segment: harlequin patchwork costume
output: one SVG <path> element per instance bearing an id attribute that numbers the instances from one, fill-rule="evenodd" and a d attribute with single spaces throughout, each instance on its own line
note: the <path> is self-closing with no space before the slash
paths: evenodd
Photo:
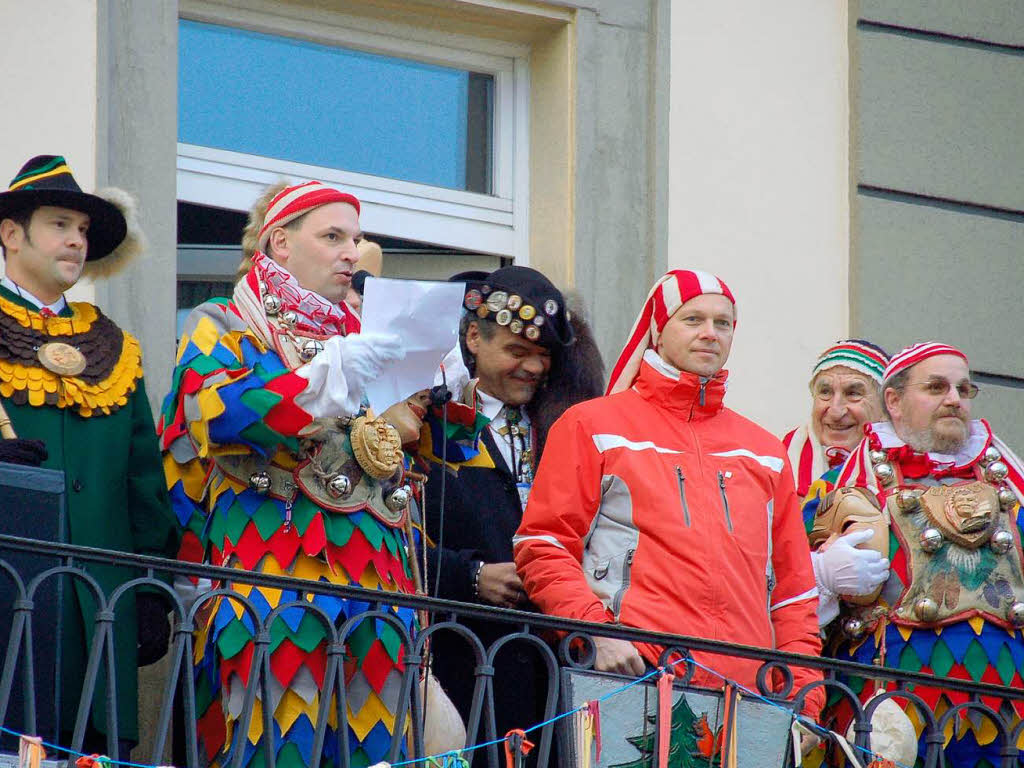
<path id="1" fill-rule="evenodd" d="M 806 496 L 812 483 L 832 468 L 840 466 L 848 456 L 848 452 L 842 448 L 822 445 L 813 424 L 809 423 L 796 428 L 785 435 L 782 440 L 792 467 L 798 496 L 802 499 Z M 865 375 L 880 385 L 888 358 L 878 348 L 855 340 L 845 340 L 832 345 L 820 355 L 812 371 L 809 385 L 813 385 L 818 374 L 836 367 L 845 367 Z"/>
<path id="2" fill-rule="evenodd" d="M 353 360 L 374 353 L 351 310 L 303 288 L 289 272 L 258 250 L 230 299 L 214 300 L 195 309 L 187 321 L 160 426 L 170 495 L 185 535 L 182 556 L 240 569 L 362 587 L 386 593 L 413 593 L 407 523 L 408 488 L 403 483 L 402 453 L 396 429 L 360 409 L 363 381 L 350 372 Z M 248 733 L 236 732 L 254 650 L 254 629 L 236 602 L 220 598 L 198 634 L 195 662 L 202 760 L 225 766 L 242 749 L 242 765 L 262 764 L 264 744 L 269 741 L 279 766 L 339 764 L 337 729 L 347 727 L 352 766 L 366 766 L 384 759 L 391 744 L 403 666 L 400 632 L 383 621 L 363 621 L 347 639 L 343 669 L 348 709 L 340 718 L 332 699 L 322 755 L 311 754 L 325 682 L 327 632 L 311 612 L 292 608 L 270 627 L 270 701 L 259 696 Z M 341 201 L 360 209 L 356 198 L 315 182 L 284 189 L 270 202 L 258 242 L 265 250 L 271 231 L 322 205 Z M 297 599 L 295 592 L 227 584 L 249 599 L 263 618 L 277 606 Z M 311 599 L 337 625 L 372 608 L 369 603 L 319 596 Z M 387 607 L 410 634 L 415 630 L 412 610 Z M 271 710 L 273 733 L 263 731 L 263 708 Z"/>
<path id="3" fill-rule="evenodd" d="M 1021 549 L 1021 501 L 1024 497 L 1024 469 L 1019 458 L 993 433 L 985 420 L 973 420 L 964 446 L 954 455 L 917 452 L 904 442 L 888 421 L 873 424 L 837 476 L 837 490 L 812 494 L 804 513 L 812 519 L 811 544 L 817 546 L 834 532 L 854 523 L 876 531 L 869 544 L 891 560 L 890 578 L 875 594 L 843 600 L 842 613 L 832 626 L 829 648 L 836 658 L 958 679 L 986 682 L 1016 687 L 1024 685 L 1024 562 Z M 994 728 L 984 718 L 962 716 L 945 735 L 946 765 L 985 766 L 999 764 Z M 935 355 L 954 355 L 967 360 L 962 352 L 941 343 L 916 344 L 893 357 L 885 372 L 886 380 Z M 915 690 L 938 715 L 969 699 L 967 694 L 919 685 Z M 841 703 L 831 709 L 828 719 L 844 730 L 851 715 L 849 704 Z M 845 681 L 865 700 L 875 692 L 875 685 L 860 678 Z M 1021 705 L 1003 703 L 1000 712 L 1009 723 L 1018 722 Z M 912 707 L 906 711 L 919 734 L 923 726 Z M 999 701 L 982 700 L 999 710 Z"/>
<path id="4" fill-rule="evenodd" d="M 651 291 L 611 377 L 607 396 L 572 407 L 554 425 L 515 544 L 516 564 L 530 598 L 546 613 L 589 621 L 612 623 L 810 654 L 820 651 L 815 613 L 816 591 L 790 470 L 781 443 L 762 428 L 723 406 L 728 374 L 724 369 L 709 378 L 675 369 L 656 352 L 662 331 L 674 313 L 690 299 L 711 293 L 735 300 L 724 282 L 705 272 L 677 270 L 662 277 Z M 757 661 L 693 654 L 699 661 L 746 685 L 755 686 Z M 638 650 L 648 664 L 658 664 L 661 649 L 638 643 Z M 694 684 L 718 688 L 722 681 L 698 668 Z M 794 669 L 797 688 L 818 678 L 812 670 Z M 807 697 L 807 711 L 815 716 L 824 698 L 819 690 Z"/>
<path id="5" fill-rule="evenodd" d="M 68 536 L 71 544 L 172 557 L 176 546 L 175 527 L 164 486 L 152 414 L 146 395 L 139 343 L 92 304 L 63 300 L 47 306 L 7 276 L 0 285 L 0 405 L 10 418 L 16 437 L 1 443 L 41 441 L 48 456 L 41 466 L 65 472 Z M 62 156 L 42 156 L 30 159 L 0 197 L 0 221 L 45 205 L 89 214 L 85 275 L 107 274 L 139 252 L 142 238 L 134 223 L 131 197 L 121 190 L 109 189 L 94 195 L 82 192 Z M 95 621 L 96 604 L 80 580 L 75 580 L 72 600 L 67 600 L 61 640 L 63 723 L 69 732 L 75 719 Z M 137 613 L 160 604 L 149 595 L 120 603 L 115 644 L 119 738 L 137 742 Z M 87 565 L 87 569 L 107 595 L 136 573 L 114 567 Z M 102 675 L 92 706 L 91 727 L 105 733 L 106 693 Z M 166 624 L 166 609 L 156 607 L 157 620 Z"/>

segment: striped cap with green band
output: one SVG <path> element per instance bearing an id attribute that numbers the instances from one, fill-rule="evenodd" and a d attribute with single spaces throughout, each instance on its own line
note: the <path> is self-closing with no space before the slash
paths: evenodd
<path id="1" fill-rule="evenodd" d="M 884 371 L 888 361 L 888 356 L 880 349 L 866 342 L 851 339 L 839 341 L 820 355 L 812 371 L 811 382 L 821 372 L 837 366 L 842 366 L 852 369 L 869 377 L 881 385 Z"/>

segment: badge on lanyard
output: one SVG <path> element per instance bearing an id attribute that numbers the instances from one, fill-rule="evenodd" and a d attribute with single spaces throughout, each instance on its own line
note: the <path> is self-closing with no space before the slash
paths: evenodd
<path id="1" fill-rule="evenodd" d="M 520 482 L 516 483 L 521 505 L 521 509 L 525 512 L 526 507 L 529 494 L 532 484 L 525 482 Z"/>

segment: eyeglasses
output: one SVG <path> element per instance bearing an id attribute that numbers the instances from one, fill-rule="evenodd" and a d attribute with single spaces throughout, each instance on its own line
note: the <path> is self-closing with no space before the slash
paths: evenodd
<path id="1" fill-rule="evenodd" d="M 919 388 L 923 390 L 929 395 L 937 397 L 945 396 L 949 392 L 952 385 L 947 379 L 934 379 L 929 381 L 919 383 L 909 384 L 905 385 Z M 979 387 L 975 384 L 966 382 L 957 385 L 956 389 L 958 394 L 961 399 L 973 399 L 979 394 Z"/>

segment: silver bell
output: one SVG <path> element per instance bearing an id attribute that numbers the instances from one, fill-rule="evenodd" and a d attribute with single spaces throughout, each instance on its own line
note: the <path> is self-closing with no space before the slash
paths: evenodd
<path id="1" fill-rule="evenodd" d="M 1007 610 L 1007 619 L 1016 627 L 1020 627 L 1024 626 L 1024 603 L 1018 601 L 1011 604 Z"/>
<path id="2" fill-rule="evenodd" d="M 352 486 L 350 478 L 343 474 L 335 474 L 326 483 L 326 489 L 331 497 L 337 499 L 341 498 L 350 494 Z"/>
<path id="3" fill-rule="evenodd" d="M 854 617 L 849 617 L 843 624 L 843 629 L 847 636 L 853 639 L 858 639 L 864 634 L 865 626 L 863 621 Z"/>
<path id="4" fill-rule="evenodd" d="M 397 488 L 390 493 L 385 500 L 385 504 L 390 511 L 397 512 L 402 510 L 408 505 L 411 494 L 411 489 L 404 485 Z"/>
<path id="5" fill-rule="evenodd" d="M 984 473 L 986 479 L 990 482 L 1000 482 L 1005 479 L 1008 473 L 1008 467 L 1003 461 L 994 461 L 985 467 Z"/>
<path id="6" fill-rule="evenodd" d="M 292 310 L 287 310 L 280 316 L 283 322 L 290 326 L 294 326 L 298 319 L 297 313 Z"/>
<path id="7" fill-rule="evenodd" d="M 997 554 L 1004 554 L 1010 549 L 1014 542 L 1014 538 L 1011 532 L 1005 529 L 999 529 L 993 533 L 989 543 L 992 550 Z"/>
<path id="8" fill-rule="evenodd" d="M 873 450 L 869 452 L 869 457 L 872 463 L 877 465 L 883 463 L 887 461 L 887 454 L 883 451 Z"/>
<path id="9" fill-rule="evenodd" d="M 910 490 L 904 489 L 898 492 L 896 496 L 896 500 L 898 508 L 905 512 L 910 512 L 916 510 L 920 507 L 920 500 L 919 495 Z"/>
<path id="10" fill-rule="evenodd" d="M 299 351 L 299 355 L 302 360 L 306 362 L 310 361 L 320 352 L 324 350 L 324 345 L 320 340 L 310 339 L 303 343 Z"/>
<path id="11" fill-rule="evenodd" d="M 888 484 L 894 479 L 895 473 L 891 464 L 887 463 L 880 463 L 875 466 L 874 469 L 876 475 L 883 484 Z"/>
<path id="12" fill-rule="evenodd" d="M 264 296 L 263 303 L 266 313 L 272 316 L 277 314 L 280 312 L 282 305 L 281 299 L 277 296 L 268 294 Z"/>
<path id="13" fill-rule="evenodd" d="M 925 597 L 916 601 L 914 605 L 914 611 L 918 619 L 923 622 L 933 622 L 938 616 L 939 607 L 935 600 Z"/>
<path id="14" fill-rule="evenodd" d="M 929 527 L 922 531 L 920 535 L 920 541 L 922 549 L 928 553 L 934 553 L 943 545 L 944 538 L 941 532 L 937 528 Z"/>
<path id="15" fill-rule="evenodd" d="M 258 471 L 251 474 L 249 480 L 249 487 L 258 493 L 263 494 L 267 493 L 271 487 L 271 479 L 269 474 L 265 471 Z"/>
<path id="16" fill-rule="evenodd" d="M 1013 491 L 1006 487 L 1001 487 L 998 491 L 998 497 L 1001 508 L 1005 511 L 1009 510 L 1015 505 L 1017 500 Z"/>
<path id="17" fill-rule="evenodd" d="M 985 451 L 981 459 L 982 463 L 986 465 L 1002 459 L 1001 452 L 993 446 L 989 446 Z"/>

